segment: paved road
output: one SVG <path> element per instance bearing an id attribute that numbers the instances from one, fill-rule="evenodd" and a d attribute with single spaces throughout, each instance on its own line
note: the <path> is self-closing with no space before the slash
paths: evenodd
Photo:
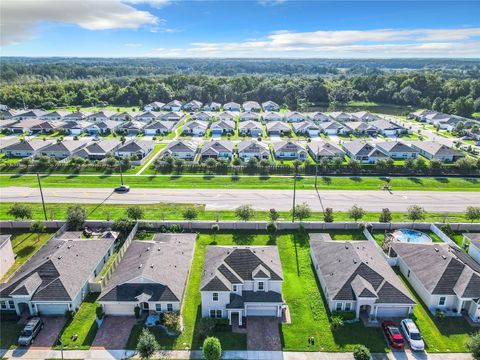
<path id="1" fill-rule="evenodd" d="M 231 210 L 243 204 L 250 204 L 259 210 L 267 210 L 273 208 L 280 210 L 289 210 L 292 205 L 292 190 L 208 189 L 144 189 L 136 188 L 125 194 L 112 193 L 111 189 L 89 188 L 44 188 L 45 202 L 70 203 L 102 203 L 147 204 L 163 202 L 172 203 L 186 203 L 205 204 L 207 210 Z M 480 192 L 408 191 L 396 191 L 392 193 L 381 190 L 360 191 L 346 190 L 327 190 L 319 192 L 324 207 L 331 207 L 337 211 L 344 211 L 350 208 L 353 204 L 357 204 L 368 211 L 379 211 L 386 206 L 392 211 L 405 211 L 411 204 L 417 204 L 432 212 L 463 212 L 467 206 L 480 204 Z M 1 190 L 0 202 L 41 202 L 39 189 L 24 187 L 6 187 Z M 298 190 L 297 195 L 297 203 L 307 202 L 315 212 L 323 210 L 316 192 L 312 190 Z"/>

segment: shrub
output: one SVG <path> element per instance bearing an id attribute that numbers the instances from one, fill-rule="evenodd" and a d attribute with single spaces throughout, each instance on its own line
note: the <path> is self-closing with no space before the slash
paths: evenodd
<path id="1" fill-rule="evenodd" d="M 97 318 L 101 320 L 104 316 L 104 312 L 102 307 L 100 306 L 99 305 L 96 309 L 96 314 Z"/>
<path id="2" fill-rule="evenodd" d="M 134 311 L 135 318 L 139 319 L 138 318 L 140 317 L 140 308 L 139 306 L 135 306 Z"/>
<path id="3" fill-rule="evenodd" d="M 329 223 L 334 221 L 333 209 L 331 208 L 325 208 L 324 217 L 324 221 Z"/>
<path id="4" fill-rule="evenodd" d="M 371 356 L 369 349 L 363 345 L 355 345 L 354 349 L 353 350 L 353 355 L 355 360 L 368 360 L 372 357 Z"/>
<path id="5" fill-rule="evenodd" d="M 142 359 L 148 359 L 152 357 L 159 348 L 159 346 L 153 334 L 152 334 L 147 330 L 149 329 L 143 329 L 143 330 L 139 338 L 139 340 L 137 346 L 137 350 L 139 354 Z"/>
<path id="6" fill-rule="evenodd" d="M 193 208 L 188 208 L 183 211 L 183 218 L 190 221 L 196 219 L 198 215 L 197 209 Z"/>
<path id="7" fill-rule="evenodd" d="M 331 327 L 333 331 L 337 330 L 338 329 L 344 325 L 344 323 L 343 319 L 339 316 L 332 316 L 331 319 Z"/>
<path id="8" fill-rule="evenodd" d="M 332 314 L 332 318 L 335 317 L 339 317 L 344 321 L 350 321 L 355 319 L 356 317 L 356 313 L 353 311 L 333 311 Z"/>
<path id="9" fill-rule="evenodd" d="M 275 233 L 277 230 L 277 225 L 275 223 L 271 222 L 266 225 L 266 231 L 271 234 Z"/>
<path id="10" fill-rule="evenodd" d="M 33 212 L 31 207 L 30 206 L 18 203 L 14 203 L 10 209 L 8 210 L 7 214 L 15 218 L 16 219 L 32 219 L 33 215 Z"/>
<path id="11" fill-rule="evenodd" d="M 179 332 L 180 332 L 180 316 L 179 312 L 173 311 L 169 312 L 162 313 L 161 320 L 162 324 L 166 326 L 170 331 Z"/>
<path id="12" fill-rule="evenodd" d="M 445 234 L 450 237 L 451 237 L 456 234 L 455 233 L 449 224 L 444 224 L 446 225 L 441 226 L 440 230 Z"/>
<path id="13" fill-rule="evenodd" d="M 480 360 L 480 331 L 479 331 L 469 336 L 471 337 L 467 340 L 466 345 L 467 349 L 471 352 L 474 359 L 476 360 Z"/>
<path id="14" fill-rule="evenodd" d="M 203 347 L 203 354 L 205 359 L 208 360 L 218 360 L 221 358 L 222 350 L 220 342 L 217 338 L 213 337 L 208 337 L 204 340 Z"/>
<path id="15" fill-rule="evenodd" d="M 214 322 L 215 323 L 214 330 L 216 332 L 230 332 L 231 330 L 231 324 L 230 326 L 229 321 L 227 318 L 224 318 L 220 319 L 215 319 Z"/>
<path id="16" fill-rule="evenodd" d="M 392 218 L 392 215 L 389 209 L 387 208 L 383 208 L 379 218 L 379 222 L 386 223 L 387 223 L 391 222 Z"/>
<path id="17" fill-rule="evenodd" d="M 238 207 L 237 207 L 235 211 L 235 216 L 242 220 L 246 222 L 247 221 L 254 217 L 255 213 L 254 209 L 249 205 L 242 205 Z"/>
<path id="18" fill-rule="evenodd" d="M 112 226 L 112 230 L 117 231 L 118 231 L 124 234 L 128 234 L 132 229 L 134 225 L 134 223 L 132 220 L 124 218 L 120 218 L 115 220 Z"/>
<path id="19" fill-rule="evenodd" d="M 215 330 L 215 320 L 211 318 L 201 318 L 201 319 L 198 326 L 198 331 L 200 338 L 205 338 L 209 336 L 214 335 L 213 334 Z"/>
<path id="20" fill-rule="evenodd" d="M 82 226 L 83 228 L 86 218 L 86 210 L 82 206 L 76 205 L 75 206 L 69 207 L 67 211 L 66 223 L 69 230 L 79 230 Z"/>
<path id="21" fill-rule="evenodd" d="M 138 220 L 143 218 L 144 217 L 144 213 L 142 209 L 138 206 L 131 206 L 126 209 L 126 213 L 127 217 L 134 220 Z"/>

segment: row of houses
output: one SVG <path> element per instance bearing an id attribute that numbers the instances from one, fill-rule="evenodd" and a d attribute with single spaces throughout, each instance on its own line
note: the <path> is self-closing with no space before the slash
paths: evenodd
<path id="1" fill-rule="evenodd" d="M 223 105 L 217 102 L 211 102 L 204 104 L 196 99 L 186 103 L 177 100 L 173 100 L 167 104 L 157 101 L 151 103 L 144 106 L 144 111 L 151 111 L 170 110 L 177 111 L 182 110 L 192 112 L 203 110 L 206 111 L 219 111 L 221 110 L 238 112 L 242 111 L 251 112 L 249 111 L 258 112 L 263 111 L 267 112 L 280 110 L 280 106 L 276 103 L 272 101 L 266 101 L 261 104 L 255 101 L 247 101 L 242 104 L 234 102 L 230 102 L 223 104 Z"/>
<path id="2" fill-rule="evenodd" d="M 470 128 L 474 125 L 480 125 L 480 121 L 466 118 L 460 116 L 447 114 L 432 110 L 421 110 L 409 114 L 409 118 L 414 119 L 418 121 L 427 123 L 439 128 L 446 130 L 451 131 L 455 129 L 459 123 L 463 123 L 465 128 Z"/>
<path id="3" fill-rule="evenodd" d="M 47 140 L 33 139 L 28 141 L 16 139 L 9 139 L 9 141 L 2 141 L 0 147 L 0 152 L 4 153 L 7 157 L 30 157 L 47 156 L 58 159 L 65 159 L 72 156 L 79 157 L 89 160 L 102 160 L 109 156 L 114 156 L 118 158 L 132 158 L 139 160 L 147 156 L 154 149 L 154 142 L 136 139 L 125 142 L 115 139 L 107 139 L 96 141 L 63 140 Z"/>
<path id="4" fill-rule="evenodd" d="M 441 311 L 447 316 L 466 316 L 473 322 L 480 322 L 480 267 L 467 254 L 446 244 L 431 243 L 424 244 L 393 242 L 386 257 L 371 241 L 333 241 L 329 234 L 315 233 L 309 235 L 310 256 L 329 310 L 333 312 L 352 312 L 354 318 L 376 323 L 382 319 L 403 318 L 410 316 L 417 302 L 391 266 L 397 266 L 403 276 L 414 289 L 432 314 Z M 22 314 L 63 315 L 66 311 L 77 309 L 112 254 L 118 233 L 94 239 L 85 239 L 67 232 L 61 237 L 49 240 L 42 248 L 20 267 L 6 283 L 0 285 L 0 307 Z M 199 289 L 201 296 L 201 317 L 228 319 L 231 325 L 242 325 L 249 316 L 279 318 L 284 317 L 287 307 L 282 291 L 284 278 L 277 246 L 227 246 L 207 245 L 205 253 Z M 196 234 L 164 234 L 156 233 L 152 241 L 133 240 L 120 258 L 117 266 L 102 288 L 98 301 L 108 316 L 133 316 L 137 307 L 141 313 L 156 313 L 180 311 L 192 262 Z"/>

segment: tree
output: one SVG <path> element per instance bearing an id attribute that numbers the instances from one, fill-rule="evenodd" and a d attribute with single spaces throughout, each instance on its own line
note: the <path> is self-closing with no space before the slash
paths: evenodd
<path id="1" fill-rule="evenodd" d="M 127 218 L 118 218 L 120 219 L 116 219 L 112 225 L 112 230 L 120 232 L 124 234 L 128 234 L 132 229 L 134 225 L 133 221 Z"/>
<path id="2" fill-rule="evenodd" d="M 356 220 L 354 221 L 356 222 L 362 218 L 366 213 L 363 208 L 360 207 L 355 204 L 348 210 L 349 218 Z"/>
<path id="3" fill-rule="evenodd" d="M 218 224 L 214 224 L 211 226 L 211 230 L 213 234 L 214 241 L 216 240 L 216 236 L 220 229 L 219 225 Z"/>
<path id="4" fill-rule="evenodd" d="M 308 204 L 304 202 L 305 203 L 297 204 L 294 209 L 291 210 L 291 212 L 294 216 L 294 218 L 298 219 L 301 221 L 304 219 L 309 218 L 311 215 L 311 209 Z"/>
<path id="5" fill-rule="evenodd" d="M 247 221 L 254 217 L 255 213 L 254 209 L 249 205 L 242 205 L 238 207 L 237 207 L 235 211 L 235 215 L 240 219 L 246 222 Z"/>
<path id="6" fill-rule="evenodd" d="M 16 219 L 32 219 L 33 215 L 33 212 L 31 207 L 27 205 L 18 203 L 14 203 L 8 211 L 7 214 L 15 218 Z"/>
<path id="7" fill-rule="evenodd" d="M 325 208 L 324 215 L 324 222 L 329 222 L 329 223 L 334 221 L 333 209 L 328 207 L 329 208 Z"/>
<path id="8" fill-rule="evenodd" d="M 467 339 L 466 345 L 467 349 L 472 353 L 472 357 L 476 360 L 480 360 L 480 331 L 475 332 L 477 333 L 472 334 L 468 340 Z"/>
<path id="9" fill-rule="evenodd" d="M 387 223 L 391 222 L 392 218 L 392 215 L 389 209 L 387 208 L 383 208 L 379 218 L 379 222 L 386 223 Z"/>
<path id="10" fill-rule="evenodd" d="M 86 212 L 85 208 L 79 205 L 75 205 L 68 208 L 67 211 L 66 223 L 69 230 L 79 230 L 84 225 L 86 218 Z"/>
<path id="11" fill-rule="evenodd" d="M 275 208 L 271 208 L 268 215 L 271 222 L 274 222 L 278 220 L 280 216 L 279 212 L 274 209 Z"/>
<path id="12" fill-rule="evenodd" d="M 127 217 L 134 220 L 138 220 L 143 218 L 144 217 L 144 213 L 142 209 L 138 206 L 132 206 L 127 208 L 126 213 Z"/>
<path id="13" fill-rule="evenodd" d="M 425 218 L 425 212 L 424 208 L 418 205 L 412 205 L 408 207 L 407 212 L 407 218 L 411 220 L 415 223 L 415 221 L 421 220 Z"/>
<path id="14" fill-rule="evenodd" d="M 355 345 L 353 351 L 353 355 L 355 360 L 370 360 L 371 358 L 371 354 L 368 348 L 363 345 Z"/>
<path id="15" fill-rule="evenodd" d="M 183 218 L 190 221 L 196 219 L 198 215 L 197 209 L 193 207 L 189 208 L 186 208 L 183 212 Z"/>
<path id="16" fill-rule="evenodd" d="M 30 227 L 30 232 L 38 234 L 37 235 L 37 241 L 41 240 L 40 239 L 40 234 L 45 232 L 46 231 L 46 227 L 44 223 L 41 221 L 35 221 Z"/>
<path id="17" fill-rule="evenodd" d="M 480 207 L 470 206 L 466 209 L 465 217 L 466 219 L 471 221 L 471 222 L 475 221 L 480 220 Z"/>
<path id="18" fill-rule="evenodd" d="M 142 359 L 148 359 L 152 357 L 159 348 L 159 346 L 156 340 L 154 335 L 150 333 L 148 329 L 143 329 L 143 330 L 139 338 L 137 346 L 137 350 L 139 354 Z"/>
<path id="19" fill-rule="evenodd" d="M 221 358 L 222 352 L 221 344 L 217 337 L 208 337 L 204 340 L 203 347 L 203 355 L 205 359 L 206 360 L 218 360 Z"/>

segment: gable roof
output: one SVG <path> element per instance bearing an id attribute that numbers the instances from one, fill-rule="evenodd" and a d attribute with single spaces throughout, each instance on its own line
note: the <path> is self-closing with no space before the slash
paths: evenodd
<path id="1" fill-rule="evenodd" d="M 231 141 L 221 140 L 216 140 L 211 141 L 208 141 L 204 143 L 201 149 L 201 154 L 206 154 L 207 152 L 210 154 L 215 153 L 213 154 L 217 154 L 220 152 L 230 152 L 230 154 L 233 150 L 233 144 Z"/>
<path id="2" fill-rule="evenodd" d="M 185 140 L 173 140 L 175 141 L 171 141 L 165 148 L 164 151 L 167 152 L 196 152 L 197 146 L 196 142 Z"/>
<path id="3" fill-rule="evenodd" d="M 5 151 L 36 151 L 52 144 L 54 142 L 51 140 L 40 140 L 32 139 L 34 140 L 24 141 L 19 141 L 7 146 L 2 149 Z"/>
<path id="4" fill-rule="evenodd" d="M 42 152 L 65 152 L 71 153 L 78 149 L 83 148 L 86 144 L 87 143 L 81 141 L 75 140 L 65 140 L 63 141 L 55 142 L 42 149 Z"/>
<path id="5" fill-rule="evenodd" d="M 280 121 L 272 121 L 274 122 L 270 122 L 266 123 L 266 126 L 267 132 L 272 131 L 287 131 L 291 130 L 291 129 L 287 123 Z"/>
<path id="6" fill-rule="evenodd" d="M 239 153 L 244 152 L 248 152 L 269 153 L 269 149 L 268 145 L 264 142 L 260 142 L 255 139 L 250 139 L 252 140 L 244 140 L 240 142 L 237 146 L 237 148 Z"/>
<path id="7" fill-rule="evenodd" d="M 237 124 L 233 121 L 229 120 L 221 120 L 219 121 L 213 122 L 210 127 L 213 128 L 219 128 L 223 130 L 234 130 L 236 125 Z"/>
<path id="8" fill-rule="evenodd" d="M 376 147 L 377 147 L 381 150 L 388 152 L 392 152 L 413 153 L 417 153 L 417 151 L 411 148 L 411 147 L 400 141 L 388 141 L 384 142 L 380 142 L 376 143 Z"/>
<path id="9" fill-rule="evenodd" d="M 241 130 L 246 129 L 244 130 L 258 129 L 262 130 L 262 125 L 260 122 L 251 120 L 247 120 L 249 121 L 239 122 L 238 127 L 239 125 L 239 130 Z"/>
<path id="10" fill-rule="evenodd" d="M 280 151 L 292 151 L 299 152 L 306 151 L 304 147 L 299 143 L 294 141 L 279 141 L 273 143 L 273 147 L 275 152 Z"/>
<path id="11" fill-rule="evenodd" d="M 209 123 L 205 121 L 199 120 L 191 120 L 193 121 L 188 121 L 183 127 L 183 128 L 188 129 L 192 129 L 198 127 L 202 129 L 207 129 L 209 125 Z"/>
<path id="12" fill-rule="evenodd" d="M 93 142 L 80 150 L 79 152 L 85 152 L 86 155 L 93 154 L 107 154 L 107 153 L 112 151 L 116 148 L 121 144 L 120 140 L 114 139 L 106 139 L 102 140 Z"/>
<path id="13" fill-rule="evenodd" d="M 449 147 L 438 142 L 432 141 L 415 141 L 410 144 L 419 149 L 435 156 L 464 156 L 463 153 L 455 149 Z"/>
<path id="14" fill-rule="evenodd" d="M 140 151 L 142 150 L 146 152 L 154 147 L 152 141 L 138 140 L 130 140 L 132 141 L 128 142 L 116 150 L 119 152 L 135 152 Z"/>
<path id="15" fill-rule="evenodd" d="M 308 143 L 307 147 L 310 151 L 311 153 L 316 155 L 317 154 L 323 156 L 337 156 L 342 157 L 344 156 L 344 152 L 330 141 L 322 140 L 318 141 Z"/>

